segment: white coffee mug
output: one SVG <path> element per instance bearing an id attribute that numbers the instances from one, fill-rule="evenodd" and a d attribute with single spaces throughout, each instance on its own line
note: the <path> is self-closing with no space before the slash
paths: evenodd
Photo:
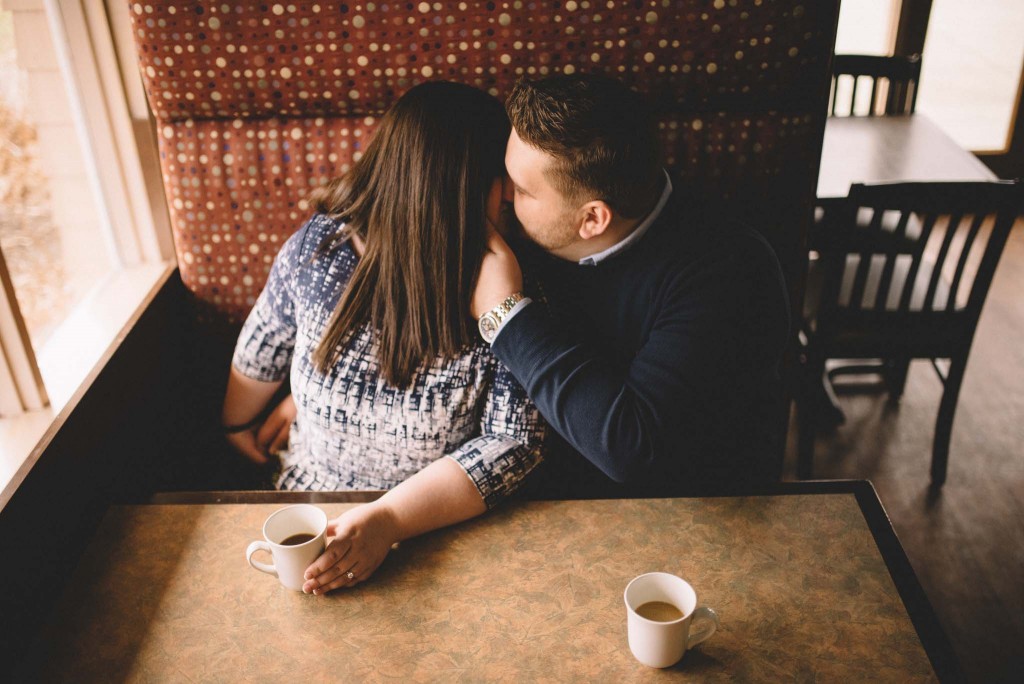
<path id="1" fill-rule="evenodd" d="M 280 509 L 269 516 L 263 526 L 264 541 L 254 541 L 247 547 L 246 559 L 253 568 L 277 577 L 284 587 L 300 592 L 305 581 L 304 572 L 324 551 L 326 530 L 328 522 L 327 514 L 318 507 L 308 504 L 297 504 Z M 269 551 L 273 559 L 272 565 L 253 560 L 253 554 L 260 550 Z M 285 545 L 281 543 L 297 534 L 313 535 L 311 539 L 299 544 Z"/>
<path id="2" fill-rule="evenodd" d="M 634 578 L 626 587 L 624 597 L 627 610 L 627 630 L 629 647 L 636 659 L 644 665 L 657 668 L 669 667 L 679 661 L 687 650 L 708 639 L 718 628 L 719 620 L 715 612 L 709 607 L 697 607 L 697 596 L 690 584 L 678 577 L 664 572 L 652 572 Z M 674 620 L 660 621 L 645 618 L 637 613 L 637 609 L 649 602 L 662 602 L 670 604 L 679 610 L 682 615 Z"/>

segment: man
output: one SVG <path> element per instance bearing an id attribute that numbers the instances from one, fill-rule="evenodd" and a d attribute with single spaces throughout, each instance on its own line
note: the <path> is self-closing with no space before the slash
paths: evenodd
<path id="1" fill-rule="evenodd" d="M 509 368 L 553 427 L 585 461 L 553 453 L 549 494 L 598 495 L 623 492 L 678 493 L 724 482 L 777 480 L 782 421 L 779 362 L 788 338 L 789 322 L 786 292 L 775 253 L 755 231 L 719 216 L 704 216 L 680 197 L 662 166 L 654 121 L 640 96 L 613 79 L 586 74 L 519 82 L 506 104 L 513 127 L 505 155 L 511 198 L 521 234 L 544 251 L 517 246 L 518 257 L 495 232 L 475 292 L 473 312 L 496 357 Z M 536 280 L 546 304 L 522 296 L 521 258 L 530 282 Z"/>

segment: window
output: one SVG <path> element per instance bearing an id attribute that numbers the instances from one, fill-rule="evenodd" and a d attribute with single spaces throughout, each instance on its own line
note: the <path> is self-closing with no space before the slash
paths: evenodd
<path id="1" fill-rule="evenodd" d="M 841 2 L 835 50 L 835 54 L 891 55 L 895 41 L 896 31 L 901 4 L 901 0 L 855 0 Z"/>
<path id="2" fill-rule="evenodd" d="M 83 0 L 0 0 L 0 353 L 0 487 L 7 482 L 51 420 L 82 383 L 155 282 L 174 264 L 165 206 L 151 202 L 162 202 L 155 140 L 133 58 L 119 61 L 118 47 L 131 47 L 128 3 L 100 3 Z"/>
<path id="3" fill-rule="evenodd" d="M 90 152 L 76 128 L 73 95 L 66 86 L 44 8 L 18 2 L 16 11 L 8 11 L 0 0 L 0 84 L 0 139 L 0 243 L 17 300 L 33 348 L 41 350 L 75 306 L 120 264 L 96 178 Z"/>
<path id="4" fill-rule="evenodd" d="M 933 0 L 922 62 L 921 86 L 916 109 L 933 120 L 962 146 L 969 150 L 1000 152 L 1007 148 L 1024 60 L 1024 2 L 1018 0 Z"/>
<path id="5" fill-rule="evenodd" d="M 853 2 L 841 2 L 835 50 L 835 54 L 874 55 L 891 55 L 893 49 L 901 4 L 901 0 L 857 0 Z M 854 79 L 845 77 L 838 80 L 836 97 L 838 102 L 849 102 Z M 867 111 L 870 106 L 871 88 L 863 87 L 858 90 L 854 110 L 859 111 Z"/>

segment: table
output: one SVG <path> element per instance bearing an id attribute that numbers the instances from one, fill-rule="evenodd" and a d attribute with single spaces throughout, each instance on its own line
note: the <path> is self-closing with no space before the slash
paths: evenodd
<path id="1" fill-rule="evenodd" d="M 961 147 L 923 114 L 914 114 L 907 116 L 864 117 L 829 117 L 826 122 L 817 192 L 818 199 L 825 201 L 845 198 L 851 184 L 894 181 L 993 181 L 997 177 L 972 154 Z"/>
<path id="2" fill-rule="evenodd" d="M 332 517 L 351 505 L 352 494 L 244 493 L 161 497 L 156 504 L 111 507 L 71 579 L 57 611 L 29 660 L 32 679 L 91 681 L 377 681 L 646 681 L 661 677 L 716 680 L 932 681 L 957 675 L 951 651 L 869 482 L 805 483 L 781 485 L 740 496 L 691 498 L 512 502 L 474 521 L 403 543 L 368 582 L 352 590 L 315 598 L 283 589 L 273 578 L 248 568 L 243 554 L 248 542 L 259 537 L 263 519 L 284 503 L 318 500 Z M 677 573 L 695 585 L 701 603 L 715 607 L 722 621 L 718 633 L 666 672 L 637 664 L 628 651 L 622 593 L 630 578 L 653 569 Z"/>

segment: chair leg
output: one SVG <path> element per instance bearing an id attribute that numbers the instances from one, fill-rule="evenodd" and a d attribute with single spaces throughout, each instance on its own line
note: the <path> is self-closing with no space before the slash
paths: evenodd
<path id="1" fill-rule="evenodd" d="M 810 479 L 813 475 L 813 467 L 814 445 L 818 419 L 822 411 L 822 384 L 825 379 L 825 368 L 824 359 L 819 359 L 812 355 L 808 355 L 803 367 L 802 381 L 799 390 L 797 406 L 798 430 L 797 457 L 797 478 L 802 479 Z"/>
<path id="2" fill-rule="evenodd" d="M 933 448 L 933 457 L 931 467 L 931 484 L 933 488 L 941 488 L 946 481 L 951 431 L 960 390 L 965 371 L 967 358 L 965 353 L 961 358 L 952 359 L 946 380 L 937 419 Z"/>
<path id="3" fill-rule="evenodd" d="M 897 401 L 901 398 L 904 391 L 909 367 L 910 359 L 905 357 L 889 359 L 886 361 L 885 380 L 889 391 L 890 399 Z"/>
<path id="4" fill-rule="evenodd" d="M 805 480 L 813 477 L 813 464 L 815 433 L 815 427 L 813 419 L 814 411 L 804 403 L 798 406 L 798 448 L 797 475 L 798 479 Z"/>
<path id="5" fill-rule="evenodd" d="M 816 404 L 817 411 L 819 411 L 818 418 L 821 423 L 833 427 L 845 424 L 845 413 L 841 407 L 832 382 L 831 374 L 825 371 L 823 365 Z"/>

